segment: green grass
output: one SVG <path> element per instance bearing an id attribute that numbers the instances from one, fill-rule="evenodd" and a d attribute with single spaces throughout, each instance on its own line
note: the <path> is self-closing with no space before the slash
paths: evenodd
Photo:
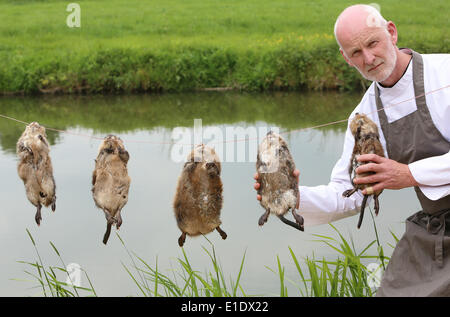
<path id="1" fill-rule="evenodd" d="M 356 249 L 352 239 L 346 239 L 337 228 L 331 225 L 337 234 L 337 238 L 313 234 L 321 245 L 329 247 L 337 255 L 330 259 L 316 259 L 314 255 L 308 256 L 301 262 L 290 246 L 289 252 L 297 273 L 297 277 L 287 276 L 285 268 L 281 262 L 279 256 L 276 257 L 276 269 L 265 267 L 276 275 L 279 281 L 280 297 L 289 297 L 288 283 L 295 286 L 298 292 L 292 296 L 313 297 L 373 297 L 377 291 L 369 283 L 369 279 L 373 278 L 365 263 L 369 260 L 381 264 L 380 269 L 390 260 L 385 256 L 377 234 L 375 239 L 360 251 Z M 150 297 L 219 297 L 254 296 L 247 294 L 241 280 L 244 270 L 246 252 L 240 260 L 238 274 L 234 277 L 228 277 L 221 266 L 214 245 L 205 237 L 210 247 L 202 247 L 210 261 L 211 267 L 202 271 L 196 269 L 192 266 L 186 251 L 182 249 L 182 256 L 176 259 L 178 267 L 162 270 L 158 266 L 158 258 L 156 257 L 154 266 L 135 253 L 129 250 L 122 238 L 117 234 L 130 259 L 131 264 L 120 263 L 129 276 L 131 281 L 136 285 L 139 296 Z M 36 242 L 27 229 L 28 234 L 36 252 L 37 260 L 33 262 L 25 261 L 17 261 L 35 270 L 35 273 L 25 270 L 24 272 L 38 282 L 36 288 L 40 288 L 42 296 L 66 297 L 85 296 L 98 296 L 86 272 L 83 270 L 90 286 L 86 288 L 71 285 L 59 280 L 56 271 L 62 272 L 69 276 L 66 266 L 54 244 L 50 242 L 52 248 L 60 260 L 62 266 L 45 266 L 37 248 Z M 376 253 L 372 255 L 368 253 L 376 243 L 378 245 Z M 397 237 L 391 232 L 394 239 L 398 242 Z M 376 226 L 373 218 L 374 227 L 376 233 Z"/>
<path id="2" fill-rule="evenodd" d="M 162 297 L 225 297 L 248 296 L 240 284 L 240 280 L 244 266 L 245 256 L 245 252 L 241 261 L 239 271 L 235 279 L 229 278 L 229 283 L 217 257 L 214 245 L 205 237 L 211 248 L 202 247 L 204 251 L 210 259 L 212 266 L 212 270 L 203 273 L 193 268 L 183 247 L 183 258 L 177 258 L 178 266 L 178 270 L 173 269 L 171 276 L 166 275 L 158 269 L 158 262 L 157 257 L 154 268 L 143 259 L 133 252 L 129 251 L 121 237 L 117 234 L 122 244 L 126 250 L 132 263 L 131 268 L 122 263 L 123 266 L 143 296 Z"/>
<path id="3" fill-rule="evenodd" d="M 280 298 L 289 296 L 287 283 L 294 285 L 299 291 L 293 296 L 322 297 L 373 297 L 376 293 L 376 288 L 368 282 L 377 278 L 368 268 L 365 262 L 370 261 L 379 265 L 379 270 L 384 271 L 390 257 L 384 255 L 383 247 L 380 241 L 372 211 L 370 210 L 374 227 L 375 239 L 361 250 L 357 250 L 352 239 L 345 238 L 337 228 L 330 224 L 336 233 L 338 238 L 322 235 L 312 234 L 321 245 L 329 247 L 337 255 L 331 259 L 316 259 L 314 255 L 306 257 L 302 264 L 298 259 L 292 248 L 288 249 L 298 274 L 297 278 L 288 277 L 285 268 L 277 255 L 277 268 L 273 269 L 266 266 L 268 270 L 277 275 L 280 283 Z M 118 235 L 131 260 L 133 271 L 122 263 L 125 269 L 140 291 L 145 296 L 167 296 L 182 297 L 217 296 L 222 297 L 239 295 L 237 291 L 241 291 L 240 296 L 248 296 L 239 282 L 244 269 L 245 253 L 242 258 L 237 276 L 234 280 L 230 278 L 229 287 L 227 285 L 223 270 L 219 264 L 213 244 L 205 237 L 210 245 L 210 249 L 203 247 L 211 262 L 213 269 L 202 274 L 198 271 L 193 269 L 184 248 L 182 249 L 183 257 L 177 259 L 179 270 L 172 270 L 172 276 L 164 275 L 158 268 L 157 258 L 154 268 L 140 257 L 128 250 L 122 238 Z M 399 239 L 391 232 L 396 244 Z M 373 249 L 376 245 L 376 253 L 370 254 Z"/>
<path id="4" fill-rule="evenodd" d="M 299 291 L 293 296 L 312 297 L 373 297 L 377 290 L 369 284 L 369 279 L 374 278 L 364 262 L 368 260 L 382 264 L 380 268 L 388 262 L 389 258 L 380 253 L 378 247 L 376 254 L 372 255 L 368 253 L 372 246 L 379 242 L 378 237 L 361 250 L 357 251 L 352 240 L 348 241 L 337 228 L 331 225 L 338 235 L 337 239 L 329 236 L 315 235 L 316 241 L 331 248 L 337 255 L 334 259 L 316 259 L 314 255 L 306 257 L 301 263 L 290 246 L 289 251 L 298 274 L 297 278 L 288 277 L 285 268 L 277 255 L 277 269 L 265 267 L 277 276 L 279 280 L 280 298 L 289 296 L 288 283 L 294 285 Z M 158 267 L 158 261 L 157 257 L 154 267 L 133 252 L 129 251 L 121 237 L 118 236 L 129 256 L 131 263 L 130 267 L 122 264 L 142 296 L 162 297 L 221 297 L 252 296 L 245 292 L 240 280 L 244 270 L 245 254 L 243 255 L 238 273 L 234 279 L 230 278 L 228 284 L 223 270 L 219 263 L 214 246 L 207 238 L 210 248 L 203 247 L 211 262 L 212 270 L 203 273 L 193 268 L 184 249 L 182 249 L 183 256 L 177 259 L 178 269 L 171 269 L 171 274 L 165 274 Z"/>
<path id="5" fill-rule="evenodd" d="M 28 235 L 32 243 L 36 253 L 37 258 L 34 262 L 24 261 L 16 261 L 19 263 L 26 265 L 33 270 L 24 270 L 25 273 L 38 283 L 34 288 L 41 289 L 41 295 L 47 297 L 80 297 L 81 295 L 86 296 L 98 296 L 86 271 L 82 270 L 90 286 L 89 288 L 77 286 L 72 283 L 69 284 L 60 280 L 61 276 L 56 273 L 62 272 L 63 276 L 67 276 L 69 280 L 73 282 L 65 264 L 56 246 L 50 241 L 50 245 L 60 261 L 60 266 L 45 266 L 38 250 L 36 242 L 27 228 L 26 230 Z M 20 281 L 22 280 L 16 279 L 14 279 Z"/>
<path id="6" fill-rule="evenodd" d="M 352 238 L 346 239 L 336 227 L 330 224 L 336 233 L 338 238 L 321 235 L 313 234 L 317 239 L 316 241 L 331 249 L 337 256 L 332 259 L 316 259 L 314 254 L 306 257 L 302 264 L 298 259 L 291 247 L 289 247 L 290 254 L 296 270 L 298 274 L 297 278 L 286 277 L 285 269 L 277 255 L 277 270 L 266 267 L 271 271 L 278 276 L 280 283 L 280 297 L 288 297 L 287 281 L 297 288 L 298 292 L 295 296 L 310 297 L 373 297 L 376 293 L 376 289 L 375 284 L 381 282 L 376 273 L 371 271 L 365 263 L 369 260 L 373 263 L 378 265 L 377 270 L 383 273 L 390 258 L 384 255 L 383 247 L 379 239 L 376 223 L 371 210 L 370 211 L 374 228 L 375 239 L 361 250 L 357 250 L 355 246 Z M 376 254 L 371 254 L 367 253 L 376 245 Z M 391 234 L 397 244 L 398 239 L 391 230 Z M 396 246 L 389 244 L 393 249 Z"/>
<path id="7" fill-rule="evenodd" d="M 355 248 L 352 240 L 348 241 L 335 227 L 331 225 L 338 235 L 339 239 L 327 236 L 314 235 L 319 238 L 317 241 L 333 249 L 339 256 L 335 259 L 316 259 L 314 255 L 310 257 L 306 257 L 304 261 L 306 268 L 302 268 L 293 250 L 289 246 L 289 251 L 298 273 L 298 281 L 301 283 L 290 281 L 297 286 L 299 292 L 296 296 L 325 297 L 372 297 L 375 293 L 375 289 L 368 283 L 370 273 L 363 261 L 369 259 L 373 261 L 378 262 L 383 266 L 390 259 L 380 253 L 373 255 L 367 253 L 377 240 L 373 240 L 362 250 L 358 252 Z M 282 287 L 286 283 L 284 275 L 280 273 L 280 284 Z M 288 296 L 286 286 L 281 291 L 280 296 Z M 278 259 L 278 272 L 283 272 L 284 269 Z"/>
<path id="8" fill-rule="evenodd" d="M 24 53 L 40 51 L 52 52 L 70 49 L 75 52 L 87 52 L 91 49 L 98 49 L 110 47 L 123 48 L 145 48 L 156 49 L 183 46 L 200 46 L 204 45 L 240 49 L 262 45 L 275 45 L 292 37 L 301 38 L 306 41 L 316 37 L 332 40 L 334 22 L 340 11 L 354 2 L 348 1 L 299 1 L 293 0 L 281 1 L 253 0 L 239 1 L 235 0 L 183 1 L 178 0 L 156 1 L 145 1 L 139 0 L 121 1 L 117 0 L 77 1 L 81 7 L 81 29 L 71 29 L 66 26 L 66 11 L 67 1 L 24 1 L 13 0 L 0 2 L 2 47 Z M 424 3 L 423 1 L 410 1 L 406 7 L 402 2 L 378 1 L 383 15 L 398 24 L 400 36 L 410 40 L 417 38 L 428 42 L 447 34 L 444 26 L 448 26 L 448 2 L 444 0 Z"/>
<path id="9" fill-rule="evenodd" d="M 373 297 L 376 293 L 376 289 L 368 281 L 375 278 L 367 268 L 367 261 L 379 264 L 379 269 L 384 271 L 385 265 L 389 262 L 389 257 L 385 256 L 377 232 L 375 221 L 372 216 L 376 238 L 361 250 L 357 250 L 352 239 L 345 238 L 336 227 L 330 224 L 337 234 L 337 238 L 313 234 L 321 245 L 329 247 L 337 255 L 331 259 L 316 259 L 314 255 L 306 257 L 303 262 L 299 261 L 293 249 L 289 247 L 290 255 L 298 274 L 297 278 L 287 276 L 285 268 L 277 255 L 276 269 L 265 267 L 279 278 L 279 297 L 289 297 L 288 283 L 294 285 L 299 292 L 292 296 L 313 297 Z M 216 296 L 220 297 L 235 296 L 248 296 L 240 282 L 244 269 L 245 253 L 242 258 L 237 276 L 227 284 L 224 272 L 219 263 L 214 246 L 207 238 L 210 248 L 203 247 L 211 262 L 212 270 L 202 273 L 192 267 L 184 249 L 182 249 L 183 258 L 177 258 L 178 269 L 171 269 L 171 275 L 163 274 L 158 265 L 157 259 L 154 267 L 137 255 L 129 251 L 120 236 L 119 237 L 131 260 L 131 268 L 121 263 L 143 296 L 198 297 L 204 297 Z M 375 254 L 370 254 L 374 246 L 377 246 Z M 398 242 L 396 236 L 392 233 L 393 238 Z"/>
<path id="10" fill-rule="evenodd" d="M 184 91 L 214 87 L 231 87 L 248 91 L 295 89 L 360 89 L 367 85 L 357 72 L 347 66 L 338 52 L 333 36 L 334 21 L 341 10 L 352 3 L 348 1 L 270 1 L 266 0 L 226 1 L 190 1 L 172 0 L 166 1 L 113 0 L 109 1 L 78 1 L 81 7 L 81 28 L 72 29 L 65 26 L 67 1 L 0 1 L 0 92 L 24 94 L 54 92 L 71 93 L 173 91 Z M 408 46 L 420 52 L 449 52 L 448 20 L 449 2 L 444 0 L 430 2 L 410 1 L 406 7 L 403 2 L 378 1 L 385 18 L 395 21 L 399 30 L 399 46 Z"/>

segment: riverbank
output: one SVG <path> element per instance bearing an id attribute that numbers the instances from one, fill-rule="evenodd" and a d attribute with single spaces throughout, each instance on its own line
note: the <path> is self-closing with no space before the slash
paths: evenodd
<path id="1" fill-rule="evenodd" d="M 79 1 L 81 9 L 81 28 L 66 27 L 66 1 L 6 1 L 0 5 L 0 19 L 5 22 L 0 26 L 0 93 L 4 95 L 17 95 L 40 94 L 173 92 L 215 89 L 222 90 L 260 91 L 283 90 L 364 90 L 368 84 L 356 71 L 347 65 L 340 55 L 332 33 L 335 18 L 342 9 L 349 4 L 345 1 L 319 1 L 313 3 L 293 0 L 275 4 L 269 1 L 210 1 L 206 4 L 198 0 L 187 3 L 175 0 L 164 2 L 134 0 L 126 2 L 115 0 L 91 2 Z M 412 48 L 421 53 L 450 53 L 449 24 L 447 16 L 450 6 L 446 1 L 423 2 L 415 0 L 407 6 L 387 1 L 379 1 L 382 14 L 396 22 L 399 30 L 399 46 Z"/>

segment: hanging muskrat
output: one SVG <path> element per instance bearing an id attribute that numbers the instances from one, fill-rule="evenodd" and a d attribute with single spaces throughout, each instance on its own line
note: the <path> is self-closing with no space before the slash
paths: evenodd
<path id="1" fill-rule="evenodd" d="M 304 231 L 304 218 L 295 212 L 298 200 L 299 189 L 297 180 L 293 173 L 295 169 L 295 164 L 285 141 L 281 136 L 270 130 L 261 143 L 258 149 L 256 167 L 259 179 L 260 186 L 257 192 L 261 197 L 260 204 L 264 207 L 266 211 L 260 218 L 258 223 L 261 227 L 268 219 L 270 213 L 275 214 L 282 222 L 299 230 Z M 283 217 L 291 209 L 295 223 Z"/>
<path id="2" fill-rule="evenodd" d="M 354 184 L 353 179 L 364 177 L 374 174 L 374 172 L 368 172 L 360 174 L 356 174 L 356 169 L 360 166 L 371 162 L 359 162 L 357 159 L 359 155 L 368 154 L 376 154 L 379 156 L 384 157 L 384 151 L 379 139 L 379 133 L 376 124 L 365 115 L 363 114 L 356 113 L 350 124 L 350 129 L 355 139 L 355 142 L 350 162 L 349 171 L 351 182 L 354 187 L 353 189 L 346 190 L 342 195 L 345 197 L 349 197 L 358 190 L 362 190 L 372 186 L 374 184 Z M 370 195 L 364 195 L 360 211 L 360 215 L 357 227 L 359 229 L 362 223 L 365 208 L 367 200 Z M 373 193 L 375 214 L 378 215 L 379 209 L 379 205 L 378 196 L 381 194 L 382 190 Z"/>
<path id="3" fill-rule="evenodd" d="M 182 233 L 178 240 L 179 247 L 183 246 L 187 235 L 192 236 L 205 235 L 217 229 L 223 240 L 227 238 L 227 234 L 220 228 L 221 223 L 220 216 L 223 201 L 222 194 L 222 184 L 220 176 L 221 170 L 221 165 L 219 157 L 212 148 L 202 144 L 196 146 L 188 156 L 182 172 L 178 180 L 177 188 L 173 206 L 177 224 Z"/>
<path id="4" fill-rule="evenodd" d="M 52 212 L 56 210 L 56 197 L 55 193 L 56 189 L 53 173 L 52 163 L 49 155 L 50 147 L 47 140 L 45 128 L 35 121 L 27 125 L 16 145 L 16 151 L 19 157 L 18 170 L 19 177 L 23 180 L 25 186 L 27 198 L 33 205 L 37 207 L 37 211 L 35 215 L 35 221 L 39 227 L 42 218 L 41 213 L 42 204 L 47 207 L 51 205 Z"/>
<path id="5" fill-rule="evenodd" d="M 104 235 L 103 242 L 106 245 L 111 231 L 111 227 L 114 223 L 118 230 L 122 223 L 121 212 L 128 200 L 128 195 L 131 179 L 128 175 L 127 169 L 127 165 L 129 158 L 129 154 L 125 149 L 123 142 L 120 138 L 113 135 L 107 135 L 100 145 L 92 177 L 92 190 L 94 201 L 97 207 L 104 211 L 107 222 L 107 229 Z"/>

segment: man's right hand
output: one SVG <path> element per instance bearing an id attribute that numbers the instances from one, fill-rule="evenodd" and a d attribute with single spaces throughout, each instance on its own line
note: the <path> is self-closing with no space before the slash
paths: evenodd
<path id="1" fill-rule="evenodd" d="M 255 181 L 254 188 L 257 192 L 259 190 L 260 186 L 259 178 L 259 174 L 255 172 L 254 177 Z M 299 179 L 300 171 L 297 169 L 296 168 L 293 172 L 293 174 L 296 178 L 297 182 L 298 185 L 299 183 Z M 298 194 L 297 204 L 296 209 L 299 207 L 300 195 Z M 258 201 L 260 201 L 262 197 L 258 193 L 256 197 Z"/>

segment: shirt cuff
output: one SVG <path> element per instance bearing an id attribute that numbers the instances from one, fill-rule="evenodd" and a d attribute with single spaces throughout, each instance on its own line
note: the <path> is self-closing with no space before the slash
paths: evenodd
<path id="1" fill-rule="evenodd" d="M 322 186 L 313 187 L 305 186 L 299 186 L 300 199 L 298 212 L 304 219 L 304 227 L 319 225 L 322 224 L 327 224 L 356 214 L 360 211 L 354 209 L 338 211 L 330 211 L 330 206 L 326 206 L 326 201 L 323 196 L 327 194 L 332 196 L 332 192 L 330 189 L 322 191 L 326 186 L 322 185 Z M 320 187 L 319 192 L 317 192 Z"/>
<path id="2" fill-rule="evenodd" d="M 448 159 L 443 160 L 443 156 L 438 156 L 436 157 L 432 157 L 425 159 L 419 160 L 412 163 L 408 164 L 408 166 L 412 175 L 417 182 L 422 185 L 431 186 L 438 186 L 450 184 L 450 168 L 446 167 L 448 164 Z"/>
<path id="3" fill-rule="evenodd" d="M 409 164 L 408 166 L 413 177 L 419 184 L 419 188 L 426 197 L 431 200 L 437 200 L 450 194 L 450 175 L 448 175 L 444 168 L 440 171 L 431 172 L 429 167 L 431 162 L 429 160 L 434 160 L 434 158 L 430 158 L 428 159 L 420 160 Z M 432 166 L 437 166 L 433 164 Z"/>
<path id="4" fill-rule="evenodd" d="M 423 194 L 429 199 L 434 201 L 444 197 L 450 194 L 450 185 L 436 186 L 431 186 L 421 185 L 419 187 Z"/>

